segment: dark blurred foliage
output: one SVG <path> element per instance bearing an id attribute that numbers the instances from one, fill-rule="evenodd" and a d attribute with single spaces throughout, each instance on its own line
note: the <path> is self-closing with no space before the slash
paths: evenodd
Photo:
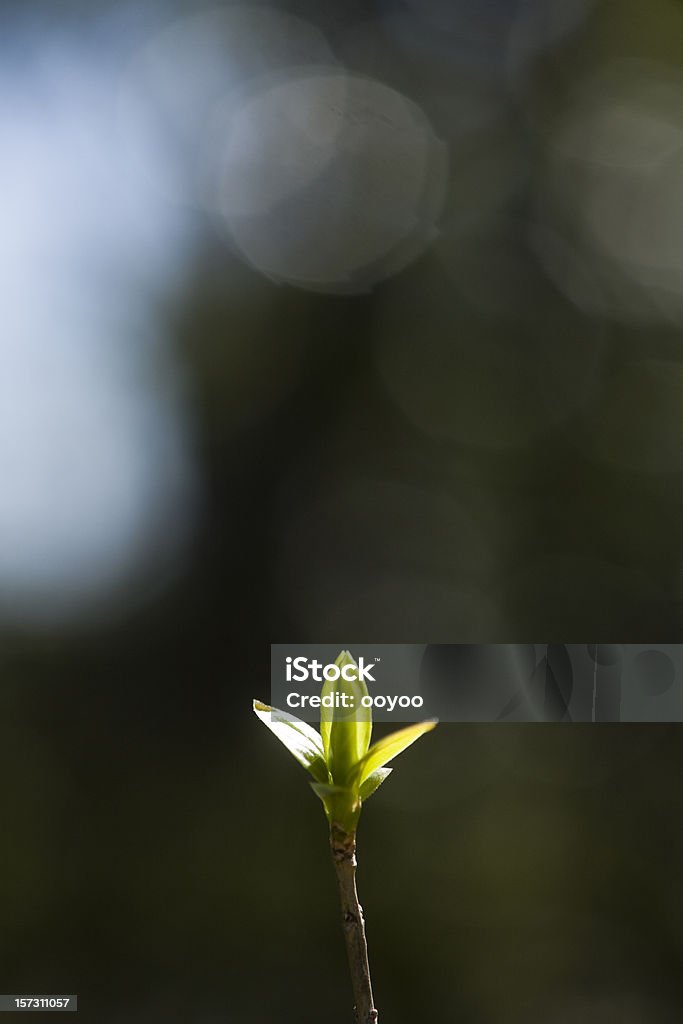
<path id="1" fill-rule="evenodd" d="M 187 382 L 203 511 L 181 566 L 159 585 L 119 594 L 114 611 L 60 626 L 7 622 L 0 647 L 0 796 L 3 822 L 0 987 L 7 993 L 79 993 L 81 1020 L 101 1023 L 348 1022 L 350 997 L 322 813 L 302 774 L 250 714 L 250 698 L 268 699 L 270 642 L 543 641 L 681 641 L 681 338 L 673 283 L 662 308 L 639 277 L 632 288 L 613 254 L 583 249 L 583 273 L 595 276 L 603 303 L 582 304 L 551 260 L 550 229 L 539 212 L 551 205 L 554 229 L 580 218 L 571 203 L 581 186 L 571 167 L 555 177 L 547 141 L 570 109 L 578 81 L 613 59 L 674 65 L 680 58 L 680 4 L 551 4 L 546 22 L 531 2 L 326 4 L 299 2 L 281 6 L 321 27 L 339 60 L 413 98 L 449 148 L 451 164 L 441 235 L 416 262 L 363 295 L 318 294 L 272 282 L 245 264 L 206 213 L 198 213 L 182 279 L 154 296 L 154 316 Z M 681 735 L 679 727 L 443 725 L 411 752 L 361 820 L 359 886 L 366 911 L 377 1001 L 383 1022 L 457 1021 L 463 1024 L 667 1024 L 681 1016 L 683 938 Z M 74 1 L 21 8 L 38 33 L 97 38 L 114 15 L 102 5 Z M 169 22 L 188 7 L 168 4 Z M 141 22 L 157 7 L 137 6 Z"/>

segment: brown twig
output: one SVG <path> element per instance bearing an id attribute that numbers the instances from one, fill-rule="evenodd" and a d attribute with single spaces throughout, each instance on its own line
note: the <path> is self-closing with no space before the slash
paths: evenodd
<path id="1" fill-rule="evenodd" d="M 333 823 L 330 832 L 331 851 L 337 877 L 341 902 L 343 929 L 352 983 L 357 1024 L 375 1024 L 378 1020 L 378 1012 L 374 1006 L 368 959 L 363 912 L 358 900 L 355 877 L 356 873 L 356 844 L 355 833 L 348 833 Z"/>

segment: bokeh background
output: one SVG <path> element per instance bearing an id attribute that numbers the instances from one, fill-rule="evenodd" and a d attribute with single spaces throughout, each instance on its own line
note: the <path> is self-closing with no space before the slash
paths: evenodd
<path id="1" fill-rule="evenodd" d="M 0 988 L 6 993 L 79 993 L 81 1019 L 101 1024 L 349 1021 L 350 999 L 323 816 L 300 771 L 249 712 L 250 697 L 268 698 L 269 642 L 676 642 L 682 640 L 683 294 L 683 8 L 673 0 L 386 0 L 232 4 L 3 1 L 0 16 L 0 792 L 1 810 Z M 411 750 L 362 821 L 360 878 L 381 1020 L 511 1024 L 663 1024 L 680 1019 L 683 940 L 681 733 L 677 727 L 446 725 Z"/>

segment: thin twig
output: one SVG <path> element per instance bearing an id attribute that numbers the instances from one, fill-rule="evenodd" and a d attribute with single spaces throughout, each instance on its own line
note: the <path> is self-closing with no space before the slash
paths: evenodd
<path id="1" fill-rule="evenodd" d="M 374 1006 L 369 966 L 363 914 L 358 899 L 355 876 L 356 872 L 356 845 L 355 834 L 345 832 L 333 823 L 330 833 L 331 851 L 337 877 L 341 902 L 343 929 L 352 983 L 357 1024 L 375 1024 L 378 1020 L 378 1012 Z"/>

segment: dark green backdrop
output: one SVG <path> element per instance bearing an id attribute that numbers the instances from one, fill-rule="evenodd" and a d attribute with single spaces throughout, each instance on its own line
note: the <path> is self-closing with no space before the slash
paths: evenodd
<path id="1" fill-rule="evenodd" d="M 320 25 L 340 58 L 415 98 L 451 151 L 450 180 L 440 239 L 419 261 L 366 295 L 345 297 L 276 286 L 242 264 L 205 213 L 195 213 L 181 275 L 149 297 L 151 313 L 186 382 L 202 510 L 182 567 L 142 591 L 121 591 L 111 612 L 59 626 L 0 622 L 0 990 L 9 993 L 79 993 L 81 1021 L 96 1024 L 343 1024 L 351 1019 L 350 996 L 323 816 L 304 774 L 251 715 L 250 698 L 269 699 L 269 642 L 546 642 L 675 642 L 682 639 L 680 254 L 661 264 L 676 242 L 678 208 L 647 210 L 669 179 L 610 178 L 624 151 L 641 155 L 677 126 L 669 101 L 676 93 L 683 13 L 674 1 L 550 5 L 538 52 L 520 77 L 510 71 L 512 31 L 529 4 L 425 4 L 432 18 L 417 31 L 405 18 L 416 5 L 387 3 L 282 5 Z M 683 937 L 682 733 L 677 727 L 443 725 L 408 752 L 360 822 L 360 881 L 381 1024 L 668 1024 L 681 1016 Z M 21 34 L 29 23 L 34 58 L 57 37 L 94 53 L 109 29 L 103 4 L 4 4 L 7 67 L 24 60 Z M 582 126 L 594 101 L 592 73 L 608 75 L 597 94 L 610 99 L 610 152 L 581 165 Z M 642 266 L 613 245 L 630 216 L 653 225 L 642 239 Z M 154 8 L 140 3 L 128 17 L 144 20 Z"/>

